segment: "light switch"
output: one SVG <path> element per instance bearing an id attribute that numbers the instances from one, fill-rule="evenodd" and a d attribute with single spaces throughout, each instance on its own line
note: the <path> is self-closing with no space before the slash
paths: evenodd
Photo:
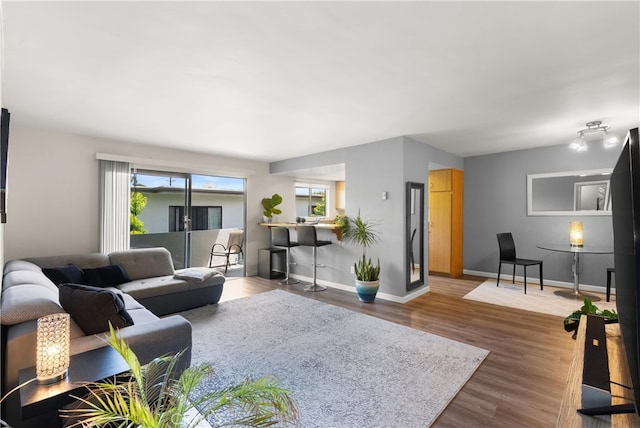
<path id="1" fill-rule="evenodd" d="M 382 200 L 387 200 L 388 198 L 388 192 L 382 192 Z"/>

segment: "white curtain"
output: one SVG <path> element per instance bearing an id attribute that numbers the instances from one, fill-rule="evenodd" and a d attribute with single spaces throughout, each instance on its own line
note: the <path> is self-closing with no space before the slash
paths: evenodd
<path id="1" fill-rule="evenodd" d="M 129 249 L 130 217 L 130 164 L 126 162 L 100 160 L 100 252 L 105 253 Z"/>

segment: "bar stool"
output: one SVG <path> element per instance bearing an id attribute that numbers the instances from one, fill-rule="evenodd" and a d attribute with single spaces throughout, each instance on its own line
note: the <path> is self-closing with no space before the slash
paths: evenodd
<path id="1" fill-rule="evenodd" d="M 309 246 L 313 248 L 313 283 L 305 287 L 304 290 L 313 292 L 326 290 L 325 286 L 318 285 L 316 281 L 317 253 L 317 248 L 321 246 L 333 244 L 331 241 L 322 240 L 318 240 L 315 226 L 297 226 L 296 228 L 298 243 L 301 246 Z"/>
<path id="2" fill-rule="evenodd" d="M 280 284 L 286 284 L 286 285 L 299 283 L 299 281 L 289 277 L 290 271 L 290 249 L 299 245 L 297 242 L 292 242 L 290 239 L 289 229 L 286 227 L 271 227 L 271 233 L 272 245 L 276 247 L 284 247 L 286 250 L 286 275 L 284 279 L 278 282 Z"/>
<path id="3" fill-rule="evenodd" d="M 606 293 L 606 301 L 608 302 L 610 301 L 611 287 L 611 281 L 612 273 L 616 273 L 614 268 L 607 268 L 607 274 Z"/>

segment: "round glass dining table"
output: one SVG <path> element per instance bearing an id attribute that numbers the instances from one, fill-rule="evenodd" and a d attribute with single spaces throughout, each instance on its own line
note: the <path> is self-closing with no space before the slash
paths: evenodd
<path id="1" fill-rule="evenodd" d="M 580 254 L 609 254 L 613 253 L 613 248 L 606 246 L 592 245 L 576 246 L 572 246 L 568 243 L 545 243 L 537 245 L 537 248 L 557 252 L 573 253 L 572 273 L 573 279 L 573 290 L 557 290 L 554 294 L 567 298 L 583 300 L 586 296 L 592 301 L 600 301 L 599 297 L 581 292 L 579 288 L 579 274 Z"/>

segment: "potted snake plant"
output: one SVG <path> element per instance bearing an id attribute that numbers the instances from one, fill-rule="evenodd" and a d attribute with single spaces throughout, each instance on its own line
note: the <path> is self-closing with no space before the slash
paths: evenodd
<path id="1" fill-rule="evenodd" d="M 376 231 L 377 223 L 373 220 L 363 218 L 358 210 L 358 215 L 354 217 L 345 216 L 342 220 L 340 227 L 342 235 L 342 242 L 347 243 L 354 243 L 362 247 L 362 257 L 354 263 L 354 272 L 356 276 L 355 283 L 356 290 L 361 301 L 369 303 L 374 301 L 379 288 L 380 263 L 378 258 L 376 265 L 373 263 L 371 258 L 367 258 L 366 250 L 378 242 L 379 240 L 378 232 Z"/>

